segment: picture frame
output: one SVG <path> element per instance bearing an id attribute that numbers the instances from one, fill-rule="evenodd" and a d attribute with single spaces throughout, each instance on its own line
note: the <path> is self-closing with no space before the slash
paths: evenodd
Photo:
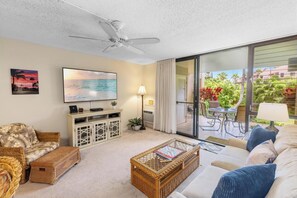
<path id="1" fill-rule="evenodd" d="M 11 84 L 12 94 L 14 95 L 33 94 L 39 94 L 39 82 L 38 71 L 36 70 L 15 69 L 14 69 L 10 69 L 11 80 Z"/>
<path id="2" fill-rule="evenodd" d="M 78 113 L 78 110 L 76 105 L 71 105 L 69 106 L 70 112 L 71 113 Z"/>

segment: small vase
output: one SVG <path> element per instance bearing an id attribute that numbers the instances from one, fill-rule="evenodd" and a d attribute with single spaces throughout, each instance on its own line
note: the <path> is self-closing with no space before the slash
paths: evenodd
<path id="1" fill-rule="evenodd" d="M 116 106 L 112 106 L 112 109 L 116 109 Z"/>

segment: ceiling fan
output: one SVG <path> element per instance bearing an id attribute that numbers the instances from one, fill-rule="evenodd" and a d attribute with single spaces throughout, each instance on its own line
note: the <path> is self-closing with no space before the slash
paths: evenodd
<path id="1" fill-rule="evenodd" d="M 134 45 L 151 44 L 159 43 L 161 39 L 152 37 L 153 38 L 138 38 L 128 39 L 128 37 L 121 32 L 121 29 L 126 25 L 122 22 L 117 20 L 101 20 L 100 19 L 99 24 L 109 37 L 109 40 L 106 40 L 98 38 L 84 37 L 86 36 L 71 35 L 68 37 L 82 39 L 95 40 L 110 43 L 110 45 L 103 50 L 104 53 L 113 50 L 117 48 L 124 48 L 132 52 L 139 54 L 143 54 L 145 52 L 144 51 L 135 47 Z"/>

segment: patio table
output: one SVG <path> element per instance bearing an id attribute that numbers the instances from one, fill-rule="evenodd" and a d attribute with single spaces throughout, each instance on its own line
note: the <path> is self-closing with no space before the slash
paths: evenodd
<path id="1" fill-rule="evenodd" d="M 222 114 L 223 115 L 221 124 L 220 128 L 221 126 L 221 132 L 223 131 L 225 120 L 226 122 L 227 116 L 227 115 L 232 113 L 236 113 L 237 109 L 233 108 L 227 108 L 218 107 L 214 108 L 209 108 L 208 111 L 214 113 Z"/>

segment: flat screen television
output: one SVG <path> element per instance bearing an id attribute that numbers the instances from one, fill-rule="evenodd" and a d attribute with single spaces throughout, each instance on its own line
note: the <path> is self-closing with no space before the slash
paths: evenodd
<path id="1" fill-rule="evenodd" d="M 70 68 L 62 68 L 63 76 L 64 100 L 65 103 L 76 102 L 92 101 L 109 100 L 117 100 L 117 74 L 112 72 L 103 72 L 99 71 L 78 69 Z"/>

